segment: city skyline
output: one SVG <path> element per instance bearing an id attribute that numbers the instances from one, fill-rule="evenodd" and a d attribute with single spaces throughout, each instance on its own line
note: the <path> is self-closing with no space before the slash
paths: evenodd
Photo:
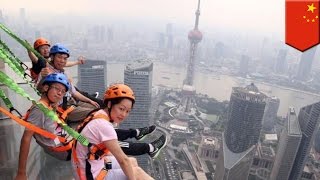
<path id="1" fill-rule="evenodd" d="M 77 1 L 77 6 L 68 1 L 54 11 L 52 7 L 63 3 L 59 1 L 49 2 L 42 9 L 36 1 L 22 2 L 12 7 L 13 0 L 4 4 L 0 9 L 0 20 L 20 37 L 29 41 L 40 36 L 50 39 L 51 43 L 62 42 L 71 50 L 70 60 L 74 60 L 76 55 L 85 55 L 88 60 L 87 64 L 72 68 L 72 76 L 79 84 L 79 89 L 84 89 L 90 93 L 99 90 L 100 98 L 106 86 L 119 81 L 128 85 L 135 91 L 136 103 L 126 122 L 122 123 L 120 127 L 127 128 L 136 128 L 153 124 L 157 125 L 158 129 L 169 137 L 167 149 L 163 151 L 158 160 L 146 162 L 146 157 L 138 158 L 142 166 L 160 179 L 176 179 L 172 175 L 192 170 L 196 177 L 227 179 L 236 179 L 247 180 L 248 175 L 270 177 L 274 160 L 286 152 L 286 138 L 281 138 L 287 127 L 283 109 L 293 105 L 300 115 L 293 120 L 300 121 L 303 144 L 290 143 L 300 152 L 293 158 L 294 151 L 289 157 L 296 172 L 292 177 L 298 177 L 307 172 L 302 166 L 320 162 L 320 154 L 314 153 L 311 148 L 318 123 L 320 94 L 320 65 L 311 61 L 316 62 L 318 52 L 315 47 L 306 53 L 301 53 L 284 44 L 277 36 L 284 28 L 284 24 L 277 26 L 277 22 L 284 23 L 284 2 L 259 2 L 248 0 L 241 2 L 218 2 L 201 0 L 200 11 L 195 11 L 199 0 L 187 1 L 157 1 L 135 0 Z M 195 96 L 193 100 L 198 106 L 184 116 L 179 116 L 179 102 L 190 95 Z M 12 38 L 1 32 L 0 38 L 12 48 L 19 58 L 27 55 L 24 48 L 11 42 Z M 202 141 L 204 134 L 217 152 L 209 161 L 199 149 L 204 147 L 206 141 Z M 309 171 L 316 177 L 320 177 L 317 167 Z M 199 38 L 198 28 L 194 28 L 198 18 L 199 28 L 204 38 Z M 89 59 L 100 59 L 102 64 L 97 66 Z M 106 81 L 98 87 L 94 85 L 102 78 Z M 272 3 L 275 9 L 282 7 L 281 14 L 272 10 Z M 268 105 L 268 97 L 278 97 Z M 18 98 L 12 92 L 8 92 L 14 101 Z M 281 162 L 276 162 L 278 167 L 282 166 Z M 28 62 L 30 58 L 20 58 Z M 186 67 L 188 60 L 192 66 Z M 285 146 L 280 150 L 276 151 L 281 145 Z M 261 33 L 258 39 L 255 33 Z M 90 84 L 94 78 L 96 83 Z M 189 83 L 181 83 L 187 79 Z M 5 147 L 10 148 L 7 141 Z M 42 15 L 47 10 L 47 16 Z M 266 123 L 264 130 L 261 126 Z M 28 108 L 21 105 L 21 109 Z M 269 159 L 263 156 L 270 155 Z M 86 80 L 82 75 L 88 76 Z M 191 47 L 197 45 L 197 49 Z"/>
<path id="2" fill-rule="evenodd" d="M 144 21 L 144 20 L 158 22 L 160 21 L 187 25 L 191 28 L 190 19 L 194 19 L 194 14 L 188 12 L 193 12 L 198 1 L 187 1 L 179 0 L 171 1 L 167 0 L 163 1 L 153 1 L 143 0 L 139 1 L 135 0 L 131 1 L 126 0 L 118 1 L 111 0 L 105 1 L 91 1 L 85 0 L 77 1 L 76 7 L 73 1 L 48 1 L 45 3 L 48 7 L 40 6 L 38 1 L 33 0 L 24 2 L 25 1 L 12 0 L 2 2 L 1 7 L 4 14 L 9 14 L 17 16 L 20 8 L 25 8 L 27 12 L 27 17 L 33 19 L 42 19 L 57 16 L 67 16 L 92 17 L 103 21 L 112 18 L 118 18 L 122 19 Z M 234 30 L 248 31 L 252 32 L 275 33 L 283 37 L 284 29 L 284 12 L 285 14 L 284 2 L 280 2 L 276 0 L 266 1 L 261 2 L 252 0 L 238 1 L 207 1 L 201 1 L 202 10 L 201 17 L 201 23 L 204 29 L 211 28 Z M 54 10 L 51 9 L 57 4 L 64 4 L 64 6 L 60 6 Z M 37 16 L 45 12 L 46 16 Z"/>

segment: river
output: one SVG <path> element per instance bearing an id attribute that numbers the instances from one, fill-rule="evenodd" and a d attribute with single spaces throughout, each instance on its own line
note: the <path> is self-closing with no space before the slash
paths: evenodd
<path id="1" fill-rule="evenodd" d="M 280 100 L 280 104 L 278 114 L 280 116 L 285 116 L 287 112 L 289 106 L 294 106 L 297 110 L 304 106 L 320 101 L 320 95 L 315 94 L 278 86 L 270 84 L 257 82 L 250 80 L 224 75 L 211 74 L 200 72 L 195 72 L 194 83 L 197 93 L 206 94 L 210 97 L 217 99 L 218 101 L 222 101 L 229 100 L 231 95 L 232 87 L 249 85 L 252 82 L 256 84 L 260 91 L 264 92 L 267 96 L 277 96 Z M 182 88 L 182 83 L 185 77 L 186 71 L 184 67 L 177 67 L 162 63 L 155 62 L 153 69 L 153 85 L 163 85 L 174 88 Z M 107 71 L 107 83 L 118 82 L 123 82 L 124 73 L 123 73 L 125 66 L 124 64 L 108 64 Z"/>

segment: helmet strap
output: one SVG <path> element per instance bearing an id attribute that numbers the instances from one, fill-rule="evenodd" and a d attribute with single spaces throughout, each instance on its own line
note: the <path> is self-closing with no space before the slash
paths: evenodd
<path id="1" fill-rule="evenodd" d="M 110 102 L 110 108 L 107 104 L 107 109 L 109 118 L 111 123 L 115 122 L 111 119 L 111 110 L 113 106 L 113 104 L 109 101 L 108 104 Z"/>

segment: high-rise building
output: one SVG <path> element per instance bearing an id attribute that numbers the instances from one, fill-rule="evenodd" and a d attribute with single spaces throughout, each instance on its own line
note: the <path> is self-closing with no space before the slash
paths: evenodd
<path id="1" fill-rule="evenodd" d="M 298 117 L 298 119 L 302 134 L 302 137 L 298 150 L 289 178 L 291 180 L 296 180 L 300 179 L 310 151 L 313 142 L 318 128 L 319 123 L 320 111 L 320 102 L 318 102 L 301 108 Z"/>
<path id="2" fill-rule="evenodd" d="M 87 60 L 85 64 L 81 65 L 78 66 L 78 86 L 80 90 L 84 90 L 90 94 L 94 94 L 95 92 L 99 92 L 99 97 L 102 98 L 104 94 L 107 84 L 107 74 L 106 70 L 107 68 L 106 61 L 96 60 Z"/>
<path id="3" fill-rule="evenodd" d="M 113 29 L 110 27 L 108 27 L 107 30 L 107 40 L 108 42 L 112 42 L 114 38 L 114 36 Z"/>
<path id="4" fill-rule="evenodd" d="M 200 144 L 198 150 L 198 156 L 202 158 L 203 159 L 214 161 L 218 158 L 219 154 L 220 144 L 218 139 L 213 137 L 209 137 L 203 136 Z"/>
<path id="5" fill-rule="evenodd" d="M 171 23 L 168 23 L 166 26 L 166 35 L 167 39 L 166 48 L 171 49 L 173 48 L 173 27 Z"/>
<path id="6" fill-rule="evenodd" d="M 304 81 L 309 79 L 310 78 L 310 74 L 312 69 L 312 65 L 314 58 L 316 52 L 317 46 L 314 47 L 302 53 L 299 65 L 297 76 L 296 78 L 299 80 Z"/>
<path id="7" fill-rule="evenodd" d="M 262 126 L 262 118 L 264 113 L 266 102 L 267 96 L 258 90 L 258 89 L 253 83 L 244 88 L 240 87 L 233 88 L 230 100 L 228 118 L 228 123 L 225 132 L 226 143 L 231 151 L 237 153 L 242 152 L 246 150 L 257 143 L 260 135 L 260 131 Z"/>
<path id="8" fill-rule="evenodd" d="M 158 36 L 158 45 L 159 49 L 163 49 L 165 46 L 165 34 L 163 33 L 159 33 Z"/>
<path id="9" fill-rule="evenodd" d="M 249 70 L 248 67 L 249 69 L 249 65 L 250 57 L 246 55 L 242 55 L 240 60 L 239 69 L 239 74 L 244 76 L 248 74 Z"/>
<path id="10" fill-rule="evenodd" d="M 215 177 L 215 180 L 247 180 L 255 151 L 255 146 L 251 146 L 250 148 L 245 151 L 241 153 L 235 153 L 231 151 L 230 150 L 227 146 L 224 136 L 222 136 L 222 144 L 219 152 L 219 156 L 217 162 Z"/>
<path id="11" fill-rule="evenodd" d="M 215 177 L 220 180 L 231 180 L 235 179 L 240 180 L 246 180 L 248 176 L 251 164 L 255 150 L 255 146 L 258 142 L 262 125 L 262 119 L 266 103 L 267 96 L 259 91 L 257 87 L 253 84 L 251 84 L 244 88 L 240 87 L 233 87 L 229 105 L 228 116 L 228 122 L 223 137 L 221 153 L 218 160 L 217 169 Z"/>
<path id="12" fill-rule="evenodd" d="M 150 114 L 149 110 L 151 103 L 152 82 L 153 72 L 153 63 L 149 60 L 138 60 L 133 62 L 126 65 L 124 73 L 124 83 L 130 86 L 133 90 L 135 94 L 136 100 L 134 107 L 134 109 L 130 114 L 127 120 L 120 125 L 125 128 L 138 128 L 144 126 L 148 126 L 154 123 L 150 121 Z"/>
<path id="13" fill-rule="evenodd" d="M 280 99 L 274 96 L 267 98 L 266 102 L 266 106 L 265 111 L 263 117 L 263 130 L 268 132 L 272 131 L 273 128 L 275 124 L 280 103 Z"/>
<path id="14" fill-rule="evenodd" d="M 120 124 L 120 127 L 125 129 L 130 128 L 139 128 L 151 125 L 153 123 L 150 118 L 152 87 L 153 67 L 153 63 L 149 60 L 138 60 L 127 64 L 124 71 L 124 83 L 130 86 L 133 90 L 135 94 L 136 99 L 133 111 L 129 114 L 128 118 L 124 122 Z M 137 159 L 140 166 L 149 173 L 150 163 L 148 155 L 138 156 Z"/>
<path id="15" fill-rule="evenodd" d="M 270 180 L 289 180 L 289 176 L 296 156 L 302 136 L 302 135 L 298 119 L 295 110 L 291 106 L 287 115 L 287 121 L 284 128 L 281 133 L 275 160 L 273 168 L 271 173 Z"/>
<path id="16" fill-rule="evenodd" d="M 315 137 L 314 144 L 314 148 L 317 153 L 320 153 L 320 129 L 318 129 Z"/>
<path id="17" fill-rule="evenodd" d="M 286 58 L 287 54 L 287 50 L 285 49 L 280 49 L 277 56 L 275 65 L 274 67 L 274 71 L 277 73 L 281 73 L 281 74 L 286 72 L 287 68 L 287 62 Z"/>

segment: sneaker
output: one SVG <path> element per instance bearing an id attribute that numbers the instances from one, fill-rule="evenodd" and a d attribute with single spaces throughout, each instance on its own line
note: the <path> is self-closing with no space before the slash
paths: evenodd
<path id="1" fill-rule="evenodd" d="M 154 146 L 154 150 L 153 152 L 149 152 L 150 157 L 154 159 L 155 158 L 158 156 L 162 148 L 164 148 L 167 142 L 167 139 L 165 135 L 160 136 L 159 138 L 152 142 L 150 143 Z"/>
<path id="2" fill-rule="evenodd" d="M 157 126 L 153 125 L 152 126 L 140 128 L 138 128 L 139 132 L 139 136 L 138 134 L 135 138 L 140 141 L 141 139 L 142 141 L 145 137 L 147 135 L 155 131 L 156 127 Z"/>

